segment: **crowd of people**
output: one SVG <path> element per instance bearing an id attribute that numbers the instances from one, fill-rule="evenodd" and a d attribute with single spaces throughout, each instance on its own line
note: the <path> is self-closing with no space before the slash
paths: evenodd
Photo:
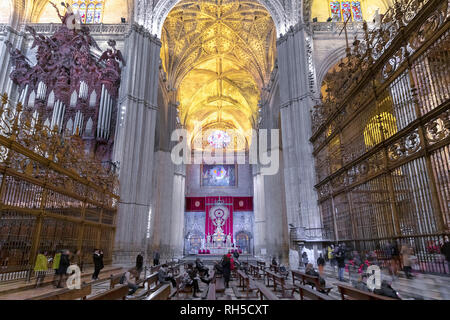
<path id="1" fill-rule="evenodd" d="M 54 270 L 54 274 L 52 284 L 57 288 L 63 288 L 68 276 L 67 271 L 70 265 L 77 265 L 82 273 L 83 269 L 84 263 L 81 251 L 79 249 L 74 253 L 67 249 L 63 249 L 55 252 L 52 256 L 49 252 L 44 250 L 38 253 L 35 263 L 34 270 L 36 278 L 36 288 L 42 285 L 50 269 Z M 92 280 L 97 280 L 100 272 L 104 267 L 103 258 L 103 251 L 99 249 L 94 249 L 93 256 L 94 272 L 92 276 Z"/>

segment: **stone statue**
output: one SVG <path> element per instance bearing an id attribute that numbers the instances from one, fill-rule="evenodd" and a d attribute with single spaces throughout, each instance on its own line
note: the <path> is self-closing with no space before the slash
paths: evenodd
<path id="1" fill-rule="evenodd" d="M 226 238 L 226 242 L 227 246 L 230 246 L 231 244 L 231 237 L 229 233 Z"/>
<path id="2" fill-rule="evenodd" d="M 207 236 L 207 245 L 209 246 L 211 242 L 211 236 L 209 233 Z"/>

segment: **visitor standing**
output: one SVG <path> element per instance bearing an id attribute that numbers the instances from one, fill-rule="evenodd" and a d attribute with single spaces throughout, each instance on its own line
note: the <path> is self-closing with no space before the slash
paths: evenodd
<path id="1" fill-rule="evenodd" d="M 136 280 L 139 280 L 141 272 L 142 272 L 143 266 L 143 253 L 141 252 L 137 255 L 136 260 L 136 272 L 137 276 Z"/>
<path id="2" fill-rule="evenodd" d="M 59 279 L 57 285 L 55 287 L 60 288 L 64 287 L 62 286 L 63 278 L 65 282 L 65 280 L 67 277 L 67 270 L 70 265 L 70 251 L 68 250 L 64 250 L 61 255 L 60 258 L 58 272 Z"/>
<path id="3" fill-rule="evenodd" d="M 447 236 L 444 237 L 444 242 L 442 246 L 441 247 L 441 252 L 444 256 L 448 266 L 448 271 L 446 272 L 450 273 L 450 244 L 449 237 Z"/>
<path id="4" fill-rule="evenodd" d="M 155 251 L 153 254 L 153 265 L 155 266 L 159 265 L 159 263 L 160 255 L 158 251 Z"/>
<path id="5" fill-rule="evenodd" d="M 345 261 L 345 253 L 344 249 L 342 245 L 340 245 L 337 249 L 335 256 L 337 262 L 338 272 L 338 277 L 339 281 L 344 281 Z"/>
<path id="6" fill-rule="evenodd" d="M 394 279 L 398 276 L 398 272 L 399 256 L 400 254 L 397 243 L 395 240 L 392 240 L 390 246 L 390 272 L 392 276 L 393 280 Z"/>
<path id="7" fill-rule="evenodd" d="M 305 250 L 302 254 L 302 263 L 304 264 L 305 270 L 306 268 L 306 267 L 309 261 L 308 256 Z"/>
<path id="8" fill-rule="evenodd" d="M 101 270 L 104 266 L 103 261 L 103 253 L 101 250 L 97 249 L 95 249 L 93 254 L 94 272 L 92 276 L 93 281 L 94 280 L 98 280 L 98 276 Z"/>
<path id="9" fill-rule="evenodd" d="M 36 258 L 36 261 L 34 269 L 36 278 L 36 288 L 40 286 L 44 280 L 48 267 L 47 252 L 45 251 L 39 253 Z"/>
<path id="10" fill-rule="evenodd" d="M 320 276 L 323 277 L 324 270 L 325 260 L 322 255 L 321 253 L 318 259 L 317 258 L 317 263 Z"/>
<path id="11" fill-rule="evenodd" d="M 54 256 L 53 259 L 52 264 L 52 268 L 54 271 L 53 285 L 56 287 L 57 285 L 57 281 L 59 265 L 60 264 L 61 252 L 56 251 Z"/>
<path id="12" fill-rule="evenodd" d="M 80 250 L 77 250 L 75 254 L 72 256 L 71 263 L 76 265 L 80 268 L 80 272 L 82 272 L 83 266 L 83 264 L 81 252 Z"/>
<path id="13" fill-rule="evenodd" d="M 228 255 L 224 255 L 221 263 L 223 276 L 225 281 L 225 285 L 227 289 L 229 286 L 230 277 L 231 273 L 231 263 L 229 258 Z"/>

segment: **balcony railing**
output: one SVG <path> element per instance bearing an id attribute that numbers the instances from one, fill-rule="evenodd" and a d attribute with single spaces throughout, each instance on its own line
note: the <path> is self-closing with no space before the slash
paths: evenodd
<path id="1" fill-rule="evenodd" d="M 332 231 L 324 228 L 312 228 L 298 227 L 294 227 L 290 229 L 290 240 L 294 242 L 303 241 L 334 241 L 334 236 Z"/>

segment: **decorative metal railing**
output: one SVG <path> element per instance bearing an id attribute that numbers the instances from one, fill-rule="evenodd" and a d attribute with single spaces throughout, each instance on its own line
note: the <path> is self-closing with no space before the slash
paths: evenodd
<path id="1" fill-rule="evenodd" d="M 13 280 L 30 276 L 37 253 L 46 250 L 50 258 L 57 250 L 68 249 L 72 252 L 80 250 L 84 264 L 92 263 L 92 252 L 94 248 L 103 248 L 106 263 L 111 262 L 115 228 L 115 220 L 119 198 L 116 194 L 118 186 L 115 174 L 102 167 L 101 163 L 85 154 L 82 141 L 77 135 L 67 136 L 57 134 L 57 128 L 52 131 L 30 110 L 23 110 L 20 103 L 16 106 L 9 104 L 7 95 L 3 95 L 0 106 L 0 280 Z"/>
<path id="2" fill-rule="evenodd" d="M 318 191 L 323 227 L 334 231 L 334 240 L 347 241 L 360 250 L 379 250 L 392 238 L 411 245 L 420 259 L 418 268 L 423 271 L 450 273 L 440 253 L 444 235 L 449 233 L 450 226 L 450 36 L 449 5 L 448 1 L 430 0 L 420 3 L 413 15 L 408 11 L 402 11 L 403 5 L 397 4 L 388 21 L 389 33 L 384 27 L 377 31 L 369 32 L 365 27 L 365 42 L 355 41 L 353 53 L 348 49 L 348 55 L 329 79 L 336 79 L 336 83 L 329 82 L 328 96 L 324 98 L 324 103 L 316 108 L 314 133 L 312 137 L 318 182 L 316 186 Z M 405 6 L 409 8 L 416 2 L 411 1 Z M 431 253 L 428 247 L 439 248 Z"/>

